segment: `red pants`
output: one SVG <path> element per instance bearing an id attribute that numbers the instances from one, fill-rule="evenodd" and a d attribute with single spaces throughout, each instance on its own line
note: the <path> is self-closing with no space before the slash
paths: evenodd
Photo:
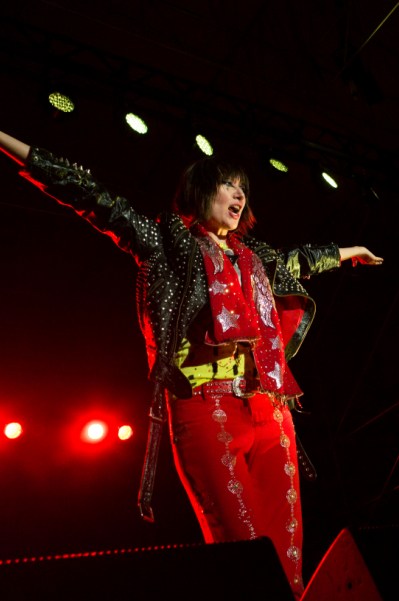
<path id="1" fill-rule="evenodd" d="M 294 427 L 290 410 L 284 405 L 273 404 L 269 396 L 258 393 L 247 400 L 231 395 L 201 393 L 189 399 L 170 399 L 168 405 L 171 440 L 176 468 L 199 522 L 206 543 L 254 539 L 261 536 L 268 536 L 273 543 L 294 594 L 298 599 L 303 591 L 301 550 L 302 546 L 302 524 L 298 469 Z"/>

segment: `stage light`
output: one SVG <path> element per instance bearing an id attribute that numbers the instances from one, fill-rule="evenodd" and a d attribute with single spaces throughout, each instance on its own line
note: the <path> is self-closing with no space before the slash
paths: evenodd
<path id="1" fill-rule="evenodd" d="M 140 134 L 144 134 L 148 132 L 148 127 L 144 120 L 142 118 L 135 114 L 131 112 L 130 112 L 125 115 L 125 119 L 130 128 Z"/>
<path id="2" fill-rule="evenodd" d="M 100 420 L 92 420 L 86 424 L 83 428 L 81 432 L 81 437 L 82 441 L 89 443 L 94 444 L 98 443 L 105 439 L 108 433 L 108 427 L 106 423 Z"/>
<path id="3" fill-rule="evenodd" d="M 11 422 L 5 425 L 3 432 L 7 439 L 14 439 L 18 438 L 22 435 L 23 431 L 22 426 L 20 423 L 16 422 Z"/>
<path id="4" fill-rule="evenodd" d="M 267 162 L 266 168 L 268 173 L 271 177 L 285 177 L 289 170 L 289 165 L 287 153 L 279 148 L 272 145 L 268 147 L 261 147 L 259 150 L 261 157 L 261 161 L 262 165 Z"/>
<path id="5" fill-rule="evenodd" d="M 49 94 L 48 99 L 51 105 L 59 111 L 64 113 L 68 113 L 72 112 L 75 108 L 74 103 L 70 97 L 63 93 L 58 91 L 54 91 Z"/>
<path id="6" fill-rule="evenodd" d="M 205 155 L 209 156 L 213 155 L 213 148 L 209 141 L 203 136 L 199 134 L 195 136 L 195 139 L 196 143 L 199 148 Z"/>
<path id="7" fill-rule="evenodd" d="M 338 188 L 338 184 L 336 180 L 328 173 L 325 171 L 324 170 L 321 174 L 322 177 L 327 183 L 329 185 L 333 188 Z"/>
<path id="8" fill-rule="evenodd" d="M 287 173 L 288 171 L 288 166 L 282 161 L 277 158 L 271 157 L 269 160 L 270 165 L 276 170 L 283 173 Z"/>
<path id="9" fill-rule="evenodd" d="M 123 425 L 118 428 L 118 438 L 123 441 L 126 440 L 130 439 L 133 435 L 133 430 L 131 426 L 129 425 Z"/>

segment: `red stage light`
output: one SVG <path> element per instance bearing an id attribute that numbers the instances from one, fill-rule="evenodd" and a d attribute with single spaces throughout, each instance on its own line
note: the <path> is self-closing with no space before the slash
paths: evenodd
<path id="1" fill-rule="evenodd" d="M 130 439 L 133 435 L 133 430 L 131 426 L 127 424 L 123 425 L 118 428 L 118 438 L 123 441 Z"/>
<path id="2" fill-rule="evenodd" d="M 81 432 L 81 439 L 85 442 L 89 443 L 94 444 L 98 443 L 104 440 L 108 433 L 108 428 L 107 424 L 103 421 L 97 420 L 93 420 L 85 424 Z"/>
<path id="3" fill-rule="evenodd" d="M 10 439 L 14 439 L 18 438 L 22 435 L 23 431 L 22 426 L 19 422 L 11 422 L 6 424 L 3 431 L 6 438 Z"/>

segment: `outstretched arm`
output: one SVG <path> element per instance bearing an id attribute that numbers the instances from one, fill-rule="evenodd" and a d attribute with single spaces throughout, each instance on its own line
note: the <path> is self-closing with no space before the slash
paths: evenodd
<path id="1" fill-rule="evenodd" d="M 341 247 L 334 243 L 331 243 L 323 246 L 307 244 L 297 247 L 283 249 L 279 249 L 278 254 L 281 261 L 290 272 L 293 277 L 297 279 L 304 278 L 306 279 L 317 274 L 339 268 L 343 261 L 351 259 L 354 267 L 359 263 L 370 265 L 381 265 L 384 259 L 375 255 L 367 248 L 363 246 Z"/>
<path id="2" fill-rule="evenodd" d="M 383 262 L 383 258 L 375 255 L 369 250 L 365 247 L 361 246 L 355 246 L 351 247 L 339 248 L 341 262 L 347 260 L 351 259 L 353 266 L 356 266 L 358 263 L 372 265 L 381 265 Z"/>
<path id="3" fill-rule="evenodd" d="M 30 150 L 30 146 L 9 135 L 5 133 L 0 131 L 0 150 L 5 154 L 6 154 L 20 165 L 24 165 L 27 158 Z"/>
<path id="4" fill-rule="evenodd" d="M 24 165 L 30 151 L 30 146 L 27 144 L 5 133 L 0 131 L 0 151 L 7 155 L 21 166 Z M 341 262 L 351 259 L 354 266 L 358 263 L 372 265 L 381 265 L 383 262 L 383 258 L 375 255 L 365 247 L 361 246 L 355 246 L 351 247 L 339 248 L 339 253 Z"/>
<path id="5" fill-rule="evenodd" d="M 127 199 L 111 192 L 86 169 L 66 159 L 57 157 L 47 150 L 26 144 L 4 132 L 0 132 L 0 151 L 12 159 L 21 167 L 19 174 L 35 185 L 43 192 L 61 204 L 71 208 L 99 231 L 111 237 L 118 247 L 132 255 L 138 263 L 144 262 L 153 252 L 159 251 L 161 244 L 159 227 L 154 220 L 136 212 Z"/>

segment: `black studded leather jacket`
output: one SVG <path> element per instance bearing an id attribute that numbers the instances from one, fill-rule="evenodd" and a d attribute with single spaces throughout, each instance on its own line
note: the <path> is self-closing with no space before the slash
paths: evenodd
<path id="1" fill-rule="evenodd" d="M 85 169 L 55 156 L 46 149 L 32 148 L 22 174 L 60 203 L 69 206 L 101 232 L 110 236 L 121 249 L 133 256 L 138 266 L 137 285 L 137 306 L 140 325 L 145 338 L 149 365 L 149 378 L 163 389 L 167 389 L 177 396 L 185 398 L 191 396 L 191 386 L 188 380 L 174 365 L 175 354 L 190 325 L 208 301 L 206 277 L 201 253 L 195 238 L 177 214 L 165 212 L 156 220 L 137 214 L 126 198 L 113 195 Z M 242 241 L 260 257 L 271 284 L 280 318 L 286 347 L 286 360 L 292 358 L 297 352 L 313 321 L 316 305 L 299 280 L 340 266 L 339 248 L 333 243 L 323 246 L 304 245 L 284 250 L 275 250 L 266 243 L 247 235 Z"/>

